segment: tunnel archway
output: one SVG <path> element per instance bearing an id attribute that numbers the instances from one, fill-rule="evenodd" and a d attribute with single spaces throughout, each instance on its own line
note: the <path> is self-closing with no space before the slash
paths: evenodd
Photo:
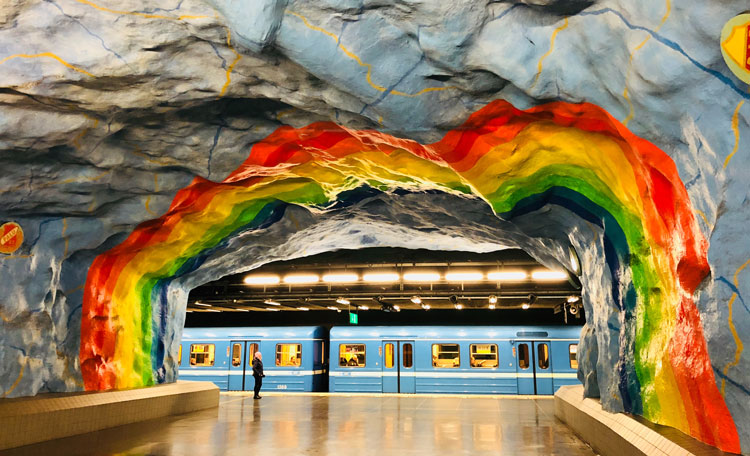
<path id="1" fill-rule="evenodd" d="M 82 316 L 80 360 L 85 384 L 88 390 L 142 386 L 173 379 L 174 363 L 165 338 L 175 319 L 184 318 L 186 291 L 172 283 L 198 269 L 211 254 L 247 231 L 262 232 L 281 220 L 288 208 L 300 206 L 325 220 L 325 214 L 354 204 L 364 190 L 425 192 L 438 191 L 461 197 L 481 199 L 502 220 L 530 239 L 565 238 L 588 263 L 594 258 L 592 235 L 599 233 L 604 262 L 586 269 L 586 281 L 604 294 L 586 310 L 591 323 L 585 332 L 581 356 L 597 351 L 597 359 L 584 368 L 589 393 L 598 390 L 606 407 L 641 414 L 653 422 L 670 425 L 725 450 L 739 451 L 739 440 L 734 422 L 716 386 L 693 295 L 708 273 L 707 244 L 698 228 L 684 186 L 671 159 L 654 145 L 634 135 L 602 109 L 589 104 L 552 103 L 522 111 L 503 101 L 493 102 L 471 116 L 462 127 L 448 133 L 442 140 L 428 146 L 375 131 L 355 131 L 330 123 L 317 123 L 298 129 L 283 127 L 252 147 L 247 161 L 220 184 L 197 178 L 177 195 L 166 215 L 140 225 L 123 243 L 96 258 L 87 275 Z M 531 213 L 543 220 L 555 206 L 564 209 L 567 215 L 592 226 L 591 232 L 549 222 L 537 230 L 514 222 Z M 593 364 L 616 375 L 591 376 Z M 559 244 L 557 262 L 565 262 L 563 243 Z"/>

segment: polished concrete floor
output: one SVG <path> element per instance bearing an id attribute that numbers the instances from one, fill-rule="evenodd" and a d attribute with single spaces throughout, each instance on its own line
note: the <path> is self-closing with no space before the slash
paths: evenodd
<path id="1" fill-rule="evenodd" d="M 105 455 L 114 454 L 137 455 L 342 455 L 350 456 L 383 455 L 591 455 L 596 454 L 554 416 L 553 399 L 467 396 L 457 397 L 435 396 L 381 396 L 269 395 L 258 401 L 245 394 L 222 394 L 219 408 L 160 420 L 141 423 L 15 449 L 0 453 L 4 455 Z"/>

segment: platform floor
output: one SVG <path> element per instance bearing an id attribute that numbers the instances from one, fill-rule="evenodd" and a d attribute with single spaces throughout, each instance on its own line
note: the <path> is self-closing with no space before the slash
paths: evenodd
<path id="1" fill-rule="evenodd" d="M 594 455 L 593 451 L 554 416 L 554 401 L 550 398 L 408 396 L 268 395 L 259 401 L 246 394 L 221 394 L 220 408 L 126 426 L 19 448 L 0 453 L 4 455 L 35 455 L 44 454 L 67 455 L 109 454 L 146 455 L 344 455 L 348 456 L 395 455 Z"/>

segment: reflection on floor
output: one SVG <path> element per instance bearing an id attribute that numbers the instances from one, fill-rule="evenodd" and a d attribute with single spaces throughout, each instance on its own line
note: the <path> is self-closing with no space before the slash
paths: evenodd
<path id="1" fill-rule="evenodd" d="M 142 423 L 10 450 L 6 455 L 28 455 L 51 454 L 60 455 L 117 454 L 140 455 L 348 455 L 479 455 L 483 454 L 526 455 L 595 455 L 592 450 L 554 417 L 554 401 L 550 399 L 530 399 L 487 397 L 388 396 L 384 397 L 295 395 L 270 395 L 255 401 L 251 395 L 222 394 L 220 408 L 160 420 Z"/>

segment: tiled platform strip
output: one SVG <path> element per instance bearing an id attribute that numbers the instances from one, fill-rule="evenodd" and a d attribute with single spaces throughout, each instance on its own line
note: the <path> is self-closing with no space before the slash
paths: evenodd
<path id="1" fill-rule="evenodd" d="M 584 441 L 603 456 L 687 456 L 726 455 L 730 454 L 708 446 L 670 428 L 665 428 L 666 435 L 675 434 L 675 439 L 668 438 L 650 427 L 623 413 L 610 413 L 603 410 L 597 399 L 583 399 L 583 385 L 562 386 L 555 394 L 555 415 L 564 422 Z"/>
<path id="2" fill-rule="evenodd" d="M 64 394 L 49 394 L 32 397 L 0 400 L 0 450 L 80 434 L 171 415 L 176 415 L 219 406 L 219 389 L 211 382 L 178 382 L 176 383 L 137 389 L 117 391 Z"/>

